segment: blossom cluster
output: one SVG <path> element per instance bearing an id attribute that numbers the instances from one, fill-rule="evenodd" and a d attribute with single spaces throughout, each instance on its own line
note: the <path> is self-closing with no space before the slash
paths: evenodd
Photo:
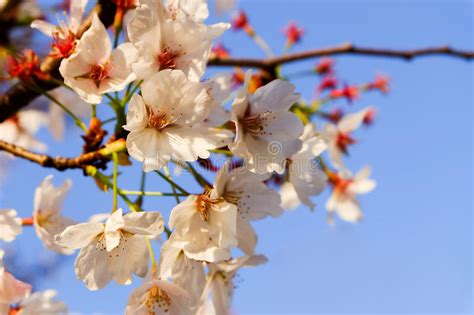
<path id="1" fill-rule="evenodd" d="M 316 206 L 312 199 L 329 187 L 331 194 L 326 204 L 330 222 L 336 214 L 341 220 L 356 223 L 363 215 L 357 196 L 374 190 L 376 182 L 370 178 L 370 168 L 366 167 L 353 175 L 346 166 L 345 159 L 351 145 L 357 142 L 351 133 L 374 119 L 374 109 L 370 107 L 346 115 L 341 111 L 328 113 L 321 110 L 322 104 L 344 96 L 351 101 L 360 90 L 380 89 L 381 83 L 361 87 L 337 87 L 331 59 L 322 59 L 313 72 L 321 76 L 316 100 L 307 106 L 292 83 L 282 77 L 269 78 L 259 72 L 236 70 L 235 74 L 221 73 L 206 80 L 205 75 L 209 58 L 226 58 L 228 54 L 223 46 L 215 45 L 215 40 L 231 27 L 230 23 L 205 24 L 209 13 L 206 0 L 141 0 L 118 7 L 128 12 L 117 16 L 123 29 L 123 42 L 119 44 L 120 32 L 116 28 L 114 41 L 97 14 L 92 12 L 90 26 L 82 35 L 80 31 L 87 0 L 71 0 L 68 20 L 57 27 L 39 19 L 30 25 L 53 39 L 51 57 L 60 60 L 59 71 L 66 85 L 54 94 L 47 94 L 54 103 L 65 103 L 75 119 L 86 116 L 90 103 L 95 120 L 95 106 L 109 100 L 117 115 L 117 127 L 111 141 L 126 137 L 124 149 L 112 152 L 115 167 L 113 184 L 115 199 L 118 193 L 116 182 L 119 155 L 125 153 L 142 166 L 143 172 L 160 173 L 171 185 L 175 196 L 186 196 L 171 211 L 167 223 L 160 212 L 142 210 L 139 203 L 127 203 L 129 210 L 118 208 L 115 201 L 112 213 L 93 217 L 87 222 L 78 223 L 62 215 L 62 203 L 71 186 L 69 179 L 60 187 L 54 186 L 52 175 L 46 177 L 36 190 L 31 220 L 19 217 L 14 209 L 0 209 L 0 240 L 11 243 L 28 224 L 34 226 L 35 232 L 46 248 L 59 254 L 70 255 L 79 250 L 74 267 L 76 276 L 90 290 L 100 290 L 113 281 L 121 285 L 132 284 L 135 275 L 144 279 L 142 284 L 130 293 L 125 314 L 228 314 L 231 307 L 235 275 L 241 267 L 262 265 L 268 259 L 256 252 L 257 234 L 252 225 L 253 221 L 280 216 L 286 211 L 304 205 L 313 210 Z M 0 264 L 0 315 L 16 309 L 20 314 L 65 313 L 67 306 L 54 300 L 55 291 L 31 292 L 31 286 L 16 279 Z M 49 113 L 27 108 L 0 125 L 0 139 L 29 149 L 47 150 L 34 136 L 40 125 L 47 125 L 59 139 L 64 129 L 57 110 Z M 168 170 L 169 163 L 188 169 L 202 186 L 202 191 L 190 194 L 170 178 Z M 105 133 L 97 132 L 101 127 L 93 123 L 84 138 L 90 147 L 100 147 Z M 301 40 L 304 31 L 291 23 L 286 30 L 288 49 Z M 212 184 L 192 167 L 195 161 L 216 173 Z M 84 170 L 107 189 L 111 183 L 93 167 Z M 159 260 L 155 261 L 152 243 L 161 237 L 168 237 L 161 247 Z M 241 14 L 233 28 L 251 28 L 247 17 Z M 217 167 L 213 162 L 211 156 L 226 156 L 226 162 Z M 318 115 L 325 123 L 320 129 L 311 118 Z M 252 29 L 251 36 L 260 40 Z"/>

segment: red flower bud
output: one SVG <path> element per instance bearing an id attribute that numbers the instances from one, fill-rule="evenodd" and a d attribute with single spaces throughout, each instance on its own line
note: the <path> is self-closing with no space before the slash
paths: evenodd
<path id="1" fill-rule="evenodd" d="M 213 58 L 217 58 L 222 59 L 228 58 L 230 54 L 228 49 L 222 44 L 220 43 L 218 43 L 212 47 L 212 49 L 211 54 Z"/>
<path id="2" fill-rule="evenodd" d="M 375 80 L 367 85 L 367 89 L 372 90 L 378 90 L 383 93 L 386 94 L 390 91 L 389 86 L 390 78 L 386 76 L 381 75 L 377 75 L 379 76 L 376 76 Z"/>
<path id="3" fill-rule="evenodd" d="M 337 87 L 338 83 L 338 82 L 333 76 L 329 75 L 326 75 L 321 81 L 318 87 L 318 92 L 320 93 L 324 91 L 325 90 L 335 89 Z"/>
<path id="4" fill-rule="evenodd" d="M 363 121 L 364 125 L 368 126 L 373 124 L 374 120 L 375 120 L 376 110 L 372 108 L 370 108 L 366 113 L 363 119 Z"/>
<path id="5" fill-rule="evenodd" d="M 346 86 L 344 87 L 345 88 L 332 90 L 330 93 L 330 97 L 333 98 L 339 98 L 344 97 L 350 102 L 351 102 L 357 98 L 359 94 L 359 89 L 355 86 Z"/>
<path id="6" fill-rule="evenodd" d="M 288 26 L 283 30 L 283 32 L 287 38 L 287 46 L 290 47 L 294 44 L 300 41 L 304 32 L 304 29 L 299 27 L 295 22 L 290 22 Z"/>
<path id="7" fill-rule="evenodd" d="M 249 27 L 249 24 L 247 16 L 245 12 L 241 10 L 233 17 L 232 22 L 232 26 L 234 30 L 241 30 L 246 28 Z"/>
<path id="8" fill-rule="evenodd" d="M 323 75 L 324 74 L 332 73 L 333 72 L 334 60 L 328 57 L 323 57 L 315 67 L 315 71 L 319 74 Z"/>
<path id="9" fill-rule="evenodd" d="M 9 75 L 8 79 L 17 78 L 23 81 L 29 80 L 33 77 L 45 80 L 49 78 L 49 75 L 41 71 L 39 63 L 39 58 L 34 52 L 34 51 L 29 49 L 25 51 L 24 55 L 17 58 L 10 56 L 7 57 L 6 65 L 6 69 Z"/>

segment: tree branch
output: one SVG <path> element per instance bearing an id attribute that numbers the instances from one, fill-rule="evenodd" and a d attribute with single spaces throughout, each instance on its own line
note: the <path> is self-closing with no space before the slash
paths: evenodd
<path id="1" fill-rule="evenodd" d="M 208 66 L 234 66 L 258 68 L 268 72 L 271 76 L 275 76 L 276 68 L 280 65 L 322 56 L 339 55 L 359 55 L 385 57 L 396 58 L 410 60 L 417 57 L 433 55 L 443 55 L 470 60 L 474 58 L 474 52 L 457 50 L 453 49 L 448 46 L 433 47 L 429 48 L 410 50 L 400 50 L 382 49 L 358 47 L 348 43 L 342 45 L 294 53 L 266 59 L 244 58 L 231 58 L 221 59 L 215 58 L 208 61 Z M 0 98 L 0 123 L 27 105 L 40 94 L 31 90 L 24 83 L 20 82 L 13 86 L 4 94 Z M 103 6 L 110 6 L 111 1 L 104 0 L 100 0 L 96 8 L 100 13 L 105 12 L 101 17 L 106 25 L 112 24 L 113 15 L 111 16 L 110 11 L 115 12 L 115 9 L 106 8 Z M 42 70 L 54 74 L 59 78 L 58 70 L 59 64 L 59 60 L 52 60 L 48 58 L 42 63 Z M 37 83 L 43 90 L 50 90 L 58 86 L 57 83 L 42 81 Z M 86 22 L 83 29 L 87 29 L 90 22 Z"/>
<path id="2" fill-rule="evenodd" d="M 103 151 L 99 150 L 81 155 L 75 158 L 57 157 L 52 157 L 47 155 L 35 153 L 13 144 L 0 140 L 0 151 L 5 151 L 17 157 L 19 157 L 40 165 L 47 168 L 54 168 L 60 171 L 68 169 L 81 169 L 88 165 L 93 165 L 97 162 L 108 158 L 102 153 Z"/>
<path id="3" fill-rule="evenodd" d="M 402 50 L 382 49 L 358 47 L 350 43 L 346 43 L 336 46 L 311 50 L 284 55 L 266 59 L 240 58 L 213 59 L 209 60 L 208 65 L 213 66 L 237 66 L 258 68 L 271 72 L 279 65 L 308 59 L 323 56 L 340 55 L 344 54 L 349 55 L 360 55 L 384 57 L 395 58 L 410 60 L 417 57 L 433 55 L 442 55 L 455 57 L 470 60 L 474 58 L 474 52 L 470 51 L 466 51 L 456 50 L 447 46 L 433 47 L 421 49 L 407 50 Z"/>

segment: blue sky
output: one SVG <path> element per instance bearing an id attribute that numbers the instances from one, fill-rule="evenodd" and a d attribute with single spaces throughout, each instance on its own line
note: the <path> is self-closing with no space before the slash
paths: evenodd
<path id="1" fill-rule="evenodd" d="M 324 205 L 327 193 L 315 198 L 318 208 L 313 214 L 306 207 L 284 214 L 281 218 L 264 220 L 255 224 L 259 237 L 258 252 L 266 255 L 270 260 L 265 266 L 241 271 L 235 295 L 234 311 L 240 314 L 262 313 L 375 314 L 391 313 L 408 314 L 467 314 L 472 312 L 472 147 L 473 65 L 463 60 L 444 57 L 427 57 L 408 62 L 392 59 L 355 56 L 335 57 L 338 75 L 351 83 L 367 82 L 378 72 L 392 77 L 392 92 L 386 97 L 376 93 L 364 95 L 352 108 L 342 103 L 350 111 L 374 104 L 380 111 L 374 127 L 356 133 L 360 142 L 353 148 L 348 164 L 354 171 L 369 163 L 379 186 L 374 192 L 361 198 L 365 219 L 358 225 L 337 221 L 335 227 L 327 226 Z M 473 49 L 473 5 L 471 1 L 296 1 L 241 1 L 239 6 L 248 12 L 253 26 L 278 54 L 285 43 L 280 30 L 292 19 L 306 29 L 304 40 L 294 50 L 301 50 L 350 42 L 363 46 L 406 49 L 444 44 L 463 49 Z M 112 195 L 99 192 L 89 178 L 82 177 L 80 170 L 61 173 L 44 169 L 24 161 L 18 161 L 1 189 L 0 207 L 14 207 L 25 217 L 31 212 L 34 189 L 47 174 L 53 173 L 58 184 L 67 177 L 73 178 L 74 185 L 65 205 L 65 214 L 79 221 L 87 219 L 93 213 L 110 211 Z M 90 292 L 75 278 L 72 257 L 58 267 L 54 276 L 39 284 L 38 289 L 54 288 L 60 291 L 60 298 L 68 303 L 71 311 L 121 313 L 131 289 L 140 282 L 138 278 L 130 288 L 113 284 L 98 292 Z M 244 34 L 228 31 L 222 40 L 235 56 L 264 56 Z M 24 260 L 30 262 L 46 255 L 31 230 L 27 229 L 12 246 L 24 251 Z M 39 135 L 50 144 L 50 153 L 73 156 L 79 153 L 78 131 L 72 128 L 61 145 L 55 145 L 46 131 Z M 144 207 L 148 210 L 161 210 L 166 217 L 174 204 L 172 198 L 147 199 Z M 139 166 L 135 165 L 120 178 L 121 188 L 136 189 L 139 183 Z M 305 97 L 311 97 L 317 80 L 311 77 L 293 81 Z M 315 63 L 311 60 L 284 67 L 284 73 L 308 69 Z M 168 186 L 149 175 L 148 190 L 168 191 Z M 182 183 L 192 191 L 197 188 L 185 175 Z M 210 19 L 216 21 L 226 17 Z"/>

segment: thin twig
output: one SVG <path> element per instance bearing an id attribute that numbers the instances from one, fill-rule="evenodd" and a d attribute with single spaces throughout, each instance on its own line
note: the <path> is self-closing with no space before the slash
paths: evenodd
<path id="1" fill-rule="evenodd" d="M 107 147 L 103 149 L 83 154 L 75 158 L 59 157 L 53 157 L 43 154 L 35 153 L 24 148 L 4 141 L 0 140 L 0 151 L 4 151 L 16 156 L 38 164 L 44 167 L 56 169 L 62 171 L 66 169 L 81 169 L 104 159 L 109 159 L 108 154 L 109 152 Z M 124 146 L 120 142 L 115 151 L 116 152 L 121 151 Z"/>

